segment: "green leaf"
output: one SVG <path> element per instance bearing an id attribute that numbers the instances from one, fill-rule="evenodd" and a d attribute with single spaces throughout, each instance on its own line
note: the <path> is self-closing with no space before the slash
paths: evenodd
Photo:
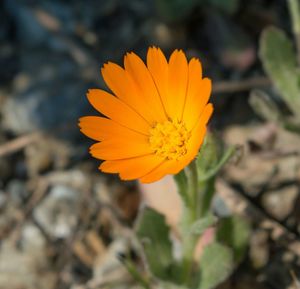
<path id="1" fill-rule="evenodd" d="M 172 254 L 172 244 L 169 238 L 170 228 L 166 225 L 164 216 L 154 210 L 150 208 L 145 208 L 138 221 L 137 226 L 137 235 L 144 247 L 145 253 L 151 272 L 157 277 L 163 280 L 176 282 L 180 276 L 180 274 L 177 274 L 178 270 L 178 266 L 174 260 Z"/>
<path id="2" fill-rule="evenodd" d="M 233 258 L 231 250 L 227 247 L 219 243 L 215 242 L 205 246 L 199 263 L 200 269 L 200 281 L 198 289 L 209 289 L 213 288 L 225 280 L 231 273 L 233 269 Z"/>
<path id="3" fill-rule="evenodd" d="M 206 216 L 205 217 L 198 220 L 191 226 L 190 233 L 197 235 L 201 235 L 204 231 L 216 223 L 216 217 L 211 214 L 210 214 Z"/>
<path id="4" fill-rule="evenodd" d="M 288 0 L 288 6 L 292 21 L 294 34 L 297 35 L 300 33 L 300 7 L 299 0 Z"/>
<path id="5" fill-rule="evenodd" d="M 127 258 L 123 256 L 121 257 L 119 257 L 120 262 L 124 265 L 128 272 L 142 287 L 146 289 L 150 289 L 149 280 L 146 279 L 141 272 L 139 272 L 136 266 L 136 264 L 134 264 L 130 258 Z"/>
<path id="6" fill-rule="evenodd" d="M 229 147 L 225 150 L 221 143 L 211 134 L 208 134 L 205 139 L 204 143 L 197 157 L 196 162 L 198 173 L 198 185 L 202 192 L 199 196 L 200 210 L 199 209 L 200 215 L 198 216 L 204 217 L 207 213 L 210 208 L 212 199 L 214 195 L 215 189 L 215 177 L 217 174 L 234 154 L 238 148 L 234 146 Z"/>
<path id="7" fill-rule="evenodd" d="M 292 43 L 281 30 L 274 27 L 269 27 L 264 30 L 261 36 L 260 43 L 260 51 L 259 53 L 265 70 L 282 96 L 292 112 L 296 115 L 298 115 L 300 108 L 300 100 L 299 71 L 297 67 L 296 53 L 293 49 Z"/>
<path id="8" fill-rule="evenodd" d="M 234 256 L 234 261 L 239 262 L 243 258 L 247 248 L 250 234 L 250 227 L 248 223 L 242 217 L 234 215 L 221 219 L 218 225 L 216 233 L 216 239 L 231 248 L 232 248 Z"/>
<path id="9" fill-rule="evenodd" d="M 210 179 L 214 177 L 218 172 L 227 162 L 234 154 L 236 150 L 236 146 L 230 146 L 225 151 L 221 143 L 211 134 L 207 134 L 199 154 L 198 155 L 196 161 L 198 172 L 199 178 L 199 182 L 205 182 Z"/>
<path id="10" fill-rule="evenodd" d="M 300 134 L 300 121 L 299 117 L 297 118 L 287 118 L 283 120 L 283 127 L 288 130 L 294 133 Z"/>
<path id="11" fill-rule="evenodd" d="M 203 175 L 217 164 L 220 153 L 220 146 L 213 134 L 208 133 L 205 138 L 204 142 L 198 155 L 196 161 L 199 176 L 201 177 Z"/>
<path id="12" fill-rule="evenodd" d="M 189 198 L 187 190 L 188 186 L 187 181 L 188 183 L 186 174 L 184 170 L 183 170 L 178 173 L 179 174 L 174 175 L 174 179 L 176 183 L 178 191 L 178 192 L 180 195 L 182 200 L 187 207 L 189 203 Z"/>
<path id="13" fill-rule="evenodd" d="M 202 182 L 204 182 L 214 177 L 230 159 L 234 154 L 236 152 L 237 148 L 236 146 L 231 146 L 227 148 L 227 149 L 223 154 L 215 165 L 208 170 L 201 176 L 199 177 L 199 181 Z"/>
<path id="14" fill-rule="evenodd" d="M 262 91 L 257 89 L 251 90 L 249 102 L 254 111 L 261 117 L 267 121 L 278 122 L 283 118 L 277 106 L 274 101 L 273 101 L 269 95 Z"/>
<path id="15" fill-rule="evenodd" d="M 197 157 L 196 162 L 198 170 L 199 180 L 200 182 L 204 182 L 215 176 L 218 172 L 227 162 L 234 154 L 236 150 L 236 146 L 230 146 L 225 150 L 221 143 L 211 134 L 207 134 L 207 135 L 200 151 Z"/>

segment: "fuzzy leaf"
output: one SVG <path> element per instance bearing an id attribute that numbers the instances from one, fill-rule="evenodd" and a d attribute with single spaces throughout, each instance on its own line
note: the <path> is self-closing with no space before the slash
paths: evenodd
<path id="1" fill-rule="evenodd" d="M 232 248 L 234 256 L 234 260 L 237 262 L 241 261 L 244 255 L 247 248 L 250 232 L 250 228 L 248 223 L 241 217 L 234 215 L 236 216 L 231 216 L 221 219 L 218 225 L 216 233 L 216 239 L 231 248 Z"/>
<path id="2" fill-rule="evenodd" d="M 277 122 L 281 120 L 282 116 L 277 106 L 274 101 L 273 101 L 269 95 L 262 91 L 257 89 L 251 90 L 249 102 L 254 111 L 261 117 L 266 120 L 268 121 Z"/>
<path id="3" fill-rule="evenodd" d="M 300 119 L 298 118 L 287 118 L 283 120 L 283 124 L 284 128 L 294 133 L 300 134 Z"/>
<path id="4" fill-rule="evenodd" d="M 192 225 L 190 231 L 191 233 L 196 235 L 200 235 L 207 229 L 216 223 L 216 217 L 211 214 L 210 214 L 205 217 L 198 220 Z"/>
<path id="5" fill-rule="evenodd" d="M 189 201 L 189 197 L 187 193 L 187 177 L 184 170 L 183 170 L 176 175 L 174 175 L 174 179 L 176 183 L 178 191 L 179 195 L 180 193 L 181 198 L 185 205 L 188 205 Z"/>
<path id="6" fill-rule="evenodd" d="M 208 135 L 206 138 L 202 148 L 196 160 L 200 182 L 205 182 L 210 179 L 214 177 L 231 158 L 237 150 L 237 147 L 231 146 L 226 149 L 220 147 L 220 142 L 219 145 L 212 135 Z"/>
<path id="7" fill-rule="evenodd" d="M 196 161 L 197 166 L 198 170 L 198 174 L 201 176 L 214 167 L 218 163 L 218 159 L 220 154 L 220 146 L 216 139 L 213 135 L 208 133 L 205 138 L 204 142 L 198 155 Z"/>
<path id="8" fill-rule="evenodd" d="M 200 269 L 200 283 L 198 289 L 209 289 L 213 288 L 225 280 L 231 273 L 233 269 L 233 258 L 231 250 L 225 246 L 219 243 L 215 242 L 205 246 L 199 263 Z"/>
<path id="9" fill-rule="evenodd" d="M 151 272 L 157 277 L 163 280 L 177 282 L 180 275 L 181 274 L 177 274 L 178 267 L 173 259 L 172 252 L 172 244 L 169 238 L 169 227 L 166 225 L 164 216 L 154 210 L 150 208 L 145 208 L 137 224 L 137 235 L 142 244 L 143 244 L 146 256 Z"/>
<path id="10" fill-rule="evenodd" d="M 299 71 L 297 65 L 296 55 L 291 42 L 281 30 L 274 27 L 269 27 L 263 31 L 260 41 L 260 50 L 259 54 L 266 72 L 276 86 L 292 112 L 296 115 L 298 115 L 300 108 L 300 87 L 299 83 L 300 79 Z"/>

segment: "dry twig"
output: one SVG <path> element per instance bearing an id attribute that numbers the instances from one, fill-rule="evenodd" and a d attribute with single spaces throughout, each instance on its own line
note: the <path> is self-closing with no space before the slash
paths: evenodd
<path id="1" fill-rule="evenodd" d="M 19 137 L 1 145 L 0 146 L 0 157 L 6 156 L 16 152 L 22 149 L 32 143 L 36 141 L 41 137 L 41 133 L 39 132 L 33 132 L 35 133 L 30 133 Z"/>
<path id="2" fill-rule="evenodd" d="M 271 85 L 271 81 L 266 77 L 262 76 L 258 76 L 260 77 L 255 77 L 248 79 L 237 81 L 223 81 L 214 83 L 213 88 L 213 93 L 232 93 L 246 91 L 250 90 L 254 88 L 269 86 Z"/>

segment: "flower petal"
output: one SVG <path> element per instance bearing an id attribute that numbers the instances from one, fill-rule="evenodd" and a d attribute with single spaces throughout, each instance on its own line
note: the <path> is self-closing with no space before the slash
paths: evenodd
<path id="1" fill-rule="evenodd" d="M 175 50 L 172 54 L 169 61 L 168 84 L 168 102 L 166 106 L 166 110 L 168 114 L 172 119 L 176 120 L 181 120 L 185 101 L 187 91 L 188 77 L 188 65 L 186 57 L 182 50 Z"/>
<path id="2" fill-rule="evenodd" d="M 132 53 L 128 53 L 124 58 L 124 62 L 125 70 L 130 74 L 136 85 L 148 108 L 151 112 L 154 118 L 155 122 L 162 122 L 167 120 L 167 117 L 165 113 L 161 98 L 156 87 L 152 77 L 149 71 L 144 63 L 136 54 Z"/>
<path id="3" fill-rule="evenodd" d="M 211 80 L 207 78 L 202 79 L 202 71 L 200 62 L 196 59 L 192 59 L 189 64 L 189 77 L 186 101 L 183 114 L 183 118 L 182 118 L 188 129 L 190 129 L 194 126 L 198 119 L 200 114 L 210 98 L 212 85 L 211 84 Z"/>
<path id="4" fill-rule="evenodd" d="M 98 159 L 107 160 L 117 160 L 129 158 L 151 154 L 152 152 L 148 143 L 148 138 L 144 137 L 139 134 L 135 135 L 128 135 L 128 138 L 118 138 L 110 139 L 99 142 L 95 144 L 90 147 L 90 152 L 92 156 Z"/>
<path id="5" fill-rule="evenodd" d="M 103 90 L 97 89 L 89 89 L 87 96 L 89 101 L 97 110 L 118 123 L 131 129 L 142 133 L 147 135 L 149 131 L 150 127 L 148 123 L 139 115 L 132 109 L 124 103 L 117 98 Z"/>
<path id="6" fill-rule="evenodd" d="M 121 160 L 110 161 L 106 161 L 101 164 L 99 168 L 101 171 L 109 173 L 119 173 L 121 179 L 126 180 L 130 180 L 137 179 L 142 176 L 148 173 L 162 163 L 163 159 L 153 154 L 149 154 L 151 155 L 147 155 L 139 157 Z"/>
<path id="7" fill-rule="evenodd" d="M 151 47 L 148 49 L 147 58 L 147 66 L 155 83 L 157 89 L 162 100 L 165 112 L 166 112 L 166 109 L 165 109 L 168 104 L 168 63 L 164 55 L 160 49 L 155 47 Z"/>
<path id="8" fill-rule="evenodd" d="M 208 103 L 204 108 L 201 114 L 198 118 L 197 123 L 194 125 L 193 130 L 195 130 L 195 126 L 196 128 L 199 124 L 199 123 L 203 125 L 204 126 L 206 126 L 212 114 L 214 109 L 212 103 Z"/>
<path id="9" fill-rule="evenodd" d="M 106 139 L 124 138 L 126 139 L 134 133 L 135 136 L 137 132 L 131 130 L 123 126 L 112 120 L 103 117 L 93 116 L 88 116 L 80 118 L 79 127 L 81 128 L 81 132 L 87 136 L 95 140 L 99 141 L 108 140 Z"/>
<path id="10" fill-rule="evenodd" d="M 127 96 L 129 91 L 133 90 L 134 89 L 131 85 L 124 69 L 118 65 L 114 63 L 110 62 L 108 62 L 101 68 L 101 72 L 104 80 L 107 85 L 115 95 L 121 99 Z"/>
<path id="11" fill-rule="evenodd" d="M 118 65 L 110 62 L 105 64 L 101 71 L 103 77 L 105 82 L 110 89 L 118 98 L 129 106 L 134 110 L 149 123 L 153 123 L 155 120 L 149 109 L 149 107 L 143 98 L 132 78 L 128 72 Z"/>

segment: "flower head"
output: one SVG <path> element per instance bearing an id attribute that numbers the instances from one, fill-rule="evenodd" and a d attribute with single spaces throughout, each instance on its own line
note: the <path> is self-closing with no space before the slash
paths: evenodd
<path id="1" fill-rule="evenodd" d="M 93 157 L 104 160 L 99 168 L 102 172 L 113 173 L 118 173 L 123 180 L 139 179 L 144 183 L 153 182 L 168 174 L 177 174 L 195 158 L 203 141 L 206 131 L 206 125 L 213 111 L 213 106 L 208 102 L 211 92 L 211 81 L 207 78 L 202 78 L 202 69 L 200 61 L 194 57 L 188 62 L 184 53 L 180 50 L 174 50 L 168 62 L 159 48 L 150 47 L 147 54 L 147 66 L 135 53 L 128 53 L 124 58 L 124 68 L 110 62 L 104 65 L 101 71 L 105 82 L 113 94 L 100 89 L 89 89 L 87 96 L 93 107 L 105 116 L 87 116 L 80 119 L 79 127 L 84 134 L 98 142 L 91 146 L 90 152 Z"/>

